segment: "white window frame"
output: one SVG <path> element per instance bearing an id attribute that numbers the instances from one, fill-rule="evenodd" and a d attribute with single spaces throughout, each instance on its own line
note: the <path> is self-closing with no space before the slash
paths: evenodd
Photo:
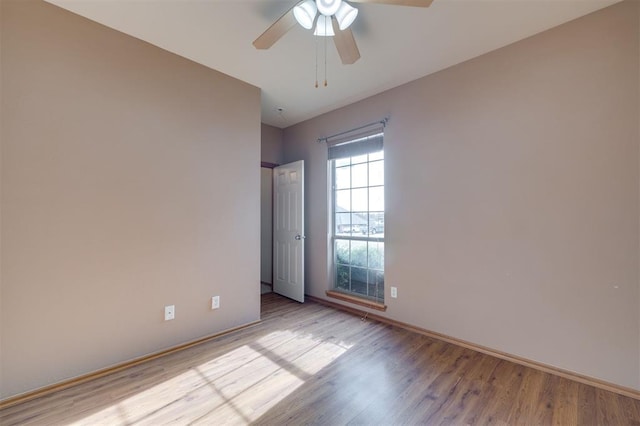
<path id="1" fill-rule="evenodd" d="M 368 232 L 372 229 L 370 221 L 371 215 L 368 204 L 366 213 L 367 219 L 366 227 L 367 231 L 366 235 L 346 235 L 337 233 L 336 216 L 336 195 L 337 191 L 336 184 L 336 163 L 337 159 L 331 159 L 328 161 L 329 189 L 328 200 L 330 204 L 329 235 L 329 252 L 330 266 L 329 270 L 331 278 L 330 280 L 331 292 L 336 292 L 341 293 L 350 298 L 358 298 L 380 304 L 383 304 L 385 299 L 384 280 L 384 259 L 382 265 L 382 269 L 370 267 L 369 262 L 369 244 L 367 244 L 367 267 L 357 267 L 367 270 L 367 280 L 366 285 L 368 294 L 370 289 L 369 278 L 371 272 L 381 272 L 383 279 L 380 293 L 372 295 L 346 290 L 338 287 L 338 266 L 340 265 L 337 260 L 336 240 L 360 241 L 368 243 L 382 243 L 386 248 L 384 234 L 377 236 Z M 367 175 L 367 186 L 362 188 L 380 187 L 385 188 L 385 183 L 383 179 L 382 185 L 370 185 L 370 179 Z M 370 160 L 368 157 L 366 162 L 360 164 L 369 164 L 376 161 L 382 161 L 384 168 L 385 161 L 384 157 L 380 160 Z M 382 146 L 378 149 L 372 152 L 367 152 L 368 155 L 383 150 Z M 381 138 L 383 134 L 379 133 L 371 136 Z M 353 190 L 352 184 L 353 182 L 350 178 L 350 185 L 349 189 Z M 354 265 L 349 265 L 350 275 Z M 373 288 L 378 289 L 378 284 L 375 284 Z M 351 256 L 351 244 L 350 242 L 349 251 Z M 346 158 L 350 158 L 358 156 L 357 154 Z M 369 166 L 367 166 L 367 173 L 369 173 Z M 348 281 L 351 283 L 351 274 Z M 384 222 L 384 210 L 382 213 Z M 350 163 L 351 168 L 354 165 Z M 362 138 L 355 141 L 363 140 Z M 379 212 L 375 211 L 374 214 Z"/>

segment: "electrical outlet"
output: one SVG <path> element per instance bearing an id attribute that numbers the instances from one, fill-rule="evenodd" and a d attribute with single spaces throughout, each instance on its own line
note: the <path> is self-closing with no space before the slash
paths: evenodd
<path id="1" fill-rule="evenodd" d="M 211 300 L 211 309 L 219 309 L 220 307 L 220 296 L 213 296 Z"/>
<path id="2" fill-rule="evenodd" d="M 175 317 L 175 306 L 173 305 L 167 305 L 169 306 L 165 306 L 165 315 L 164 317 L 165 321 L 173 320 Z"/>
<path id="3" fill-rule="evenodd" d="M 397 298 L 397 287 L 392 287 L 390 289 L 392 299 L 393 298 Z"/>

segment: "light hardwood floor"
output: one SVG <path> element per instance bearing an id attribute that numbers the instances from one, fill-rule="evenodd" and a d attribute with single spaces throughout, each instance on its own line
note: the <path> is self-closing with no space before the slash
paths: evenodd
<path id="1" fill-rule="evenodd" d="M 263 296 L 262 323 L 171 355 L 25 403 L 0 411 L 0 424 L 4 426 L 32 424 L 45 425 L 84 424 L 88 425 L 231 424 L 384 424 L 471 424 L 640 425 L 640 401 L 581 384 L 391 326 L 367 320 L 311 302 L 302 305 L 273 294 Z"/>

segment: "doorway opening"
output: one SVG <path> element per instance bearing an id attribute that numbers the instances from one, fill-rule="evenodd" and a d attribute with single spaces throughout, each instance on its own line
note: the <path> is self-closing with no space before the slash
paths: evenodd
<path id="1" fill-rule="evenodd" d="M 261 208 L 261 230 L 260 243 L 261 247 L 260 276 L 260 293 L 264 294 L 273 292 L 273 169 L 279 165 L 266 162 L 261 162 Z"/>

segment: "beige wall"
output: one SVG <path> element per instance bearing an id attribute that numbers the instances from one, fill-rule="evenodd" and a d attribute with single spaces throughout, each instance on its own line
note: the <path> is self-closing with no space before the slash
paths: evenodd
<path id="1" fill-rule="evenodd" d="M 283 146 L 283 130 L 263 123 L 261 125 L 261 161 L 276 164 L 282 164 L 284 155 Z"/>
<path id="2" fill-rule="evenodd" d="M 307 293 L 323 299 L 330 280 L 327 262 L 327 149 L 315 139 L 388 116 L 392 117 L 385 133 L 386 179 L 386 316 L 495 349 L 626 386 L 639 388 L 639 340 L 638 241 L 639 47 L 638 2 L 625 2 L 472 60 L 284 130 L 285 162 L 306 159 Z M 388 286 L 398 286 L 398 299 L 389 298 Z"/>
<path id="3" fill-rule="evenodd" d="M 259 89 L 42 2 L 3 0 L 1 4 L 2 66 L 2 246 L 1 261 L 2 372 L 1 399 L 259 319 L 259 224 L 260 96 Z M 176 304 L 176 320 L 163 322 L 163 307 Z M 210 296 L 221 295 L 221 310 L 210 311 Z"/>
<path id="4" fill-rule="evenodd" d="M 3 32 L 0 27 L 0 225 L 2 221 L 1 186 L 2 188 L 2 163 L 3 117 L 3 90 L 2 92 L 3 84 L 3 77 L 2 79 L 3 72 L 2 61 L 3 41 L 2 34 Z M 3 392 L 3 375 L 2 371 L 3 359 L 2 352 L 3 354 L 2 343 L 2 325 L 3 321 L 2 304 L 2 263 L 0 260 L 0 399 L 2 398 Z M 1 260 L 2 246 L 2 242 L 1 225 L 0 227 L 0 258 Z M 3 9 L 0 5 L 0 24 L 2 21 Z"/>

